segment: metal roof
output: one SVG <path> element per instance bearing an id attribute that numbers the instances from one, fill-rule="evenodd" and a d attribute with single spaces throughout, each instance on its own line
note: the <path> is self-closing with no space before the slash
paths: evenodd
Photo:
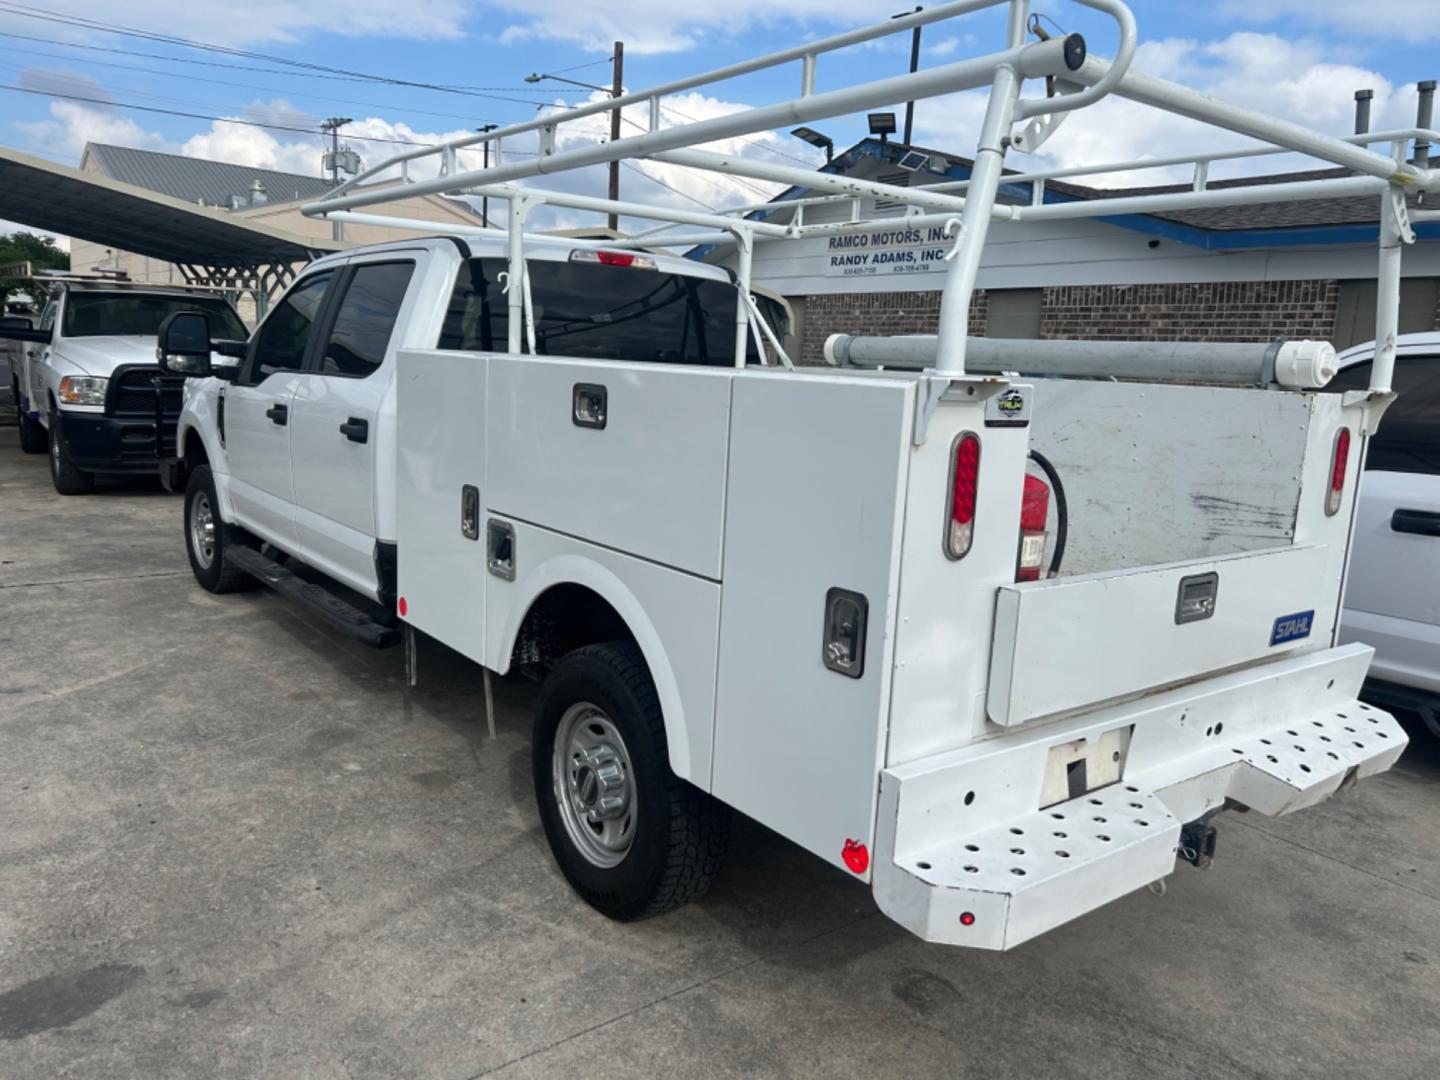
<path id="1" fill-rule="evenodd" d="M 253 182 L 258 179 L 265 188 L 270 203 L 317 198 L 331 189 L 332 184 L 323 178 L 114 145 L 91 143 L 86 147 L 86 157 L 94 162 L 102 176 L 192 203 L 229 207 L 232 197 L 239 197 L 248 205 Z"/>
<path id="2" fill-rule="evenodd" d="M 208 207 L 0 147 L 0 219 L 169 262 L 219 268 L 254 267 L 307 262 L 317 254 L 345 249 L 350 245 L 300 235 L 215 208 Z"/>

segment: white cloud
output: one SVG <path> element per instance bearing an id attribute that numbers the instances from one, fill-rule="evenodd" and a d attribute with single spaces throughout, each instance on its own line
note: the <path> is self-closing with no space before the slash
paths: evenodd
<path id="1" fill-rule="evenodd" d="M 1314 42 L 1243 31 L 1212 43 L 1170 38 L 1144 44 L 1138 50 L 1134 66 L 1239 104 L 1341 136 L 1352 131 L 1354 89 L 1373 88 L 1372 129 L 1411 126 L 1414 115 L 1414 87 L 1397 88 L 1377 72 L 1327 58 L 1329 49 Z M 1250 139 L 1114 97 L 1070 115 L 1052 138 L 1034 155 L 1012 154 L 1006 164 L 1019 169 L 1076 166 L 1139 158 L 1161 158 L 1234 149 L 1253 144 Z M 917 142 L 971 157 L 984 105 L 984 95 L 971 93 L 923 102 L 917 106 Z M 1215 164 L 1211 176 L 1243 175 L 1323 165 L 1292 154 Z M 1188 169 L 1174 169 L 1110 175 L 1097 181 L 1110 186 L 1126 186 L 1189 179 Z"/>
<path id="2" fill-rule="evenodd" d="M 847 29 L 888 18 L 896 10 L 894 0 L 788 0 L 782 5 L 769 0 L 730 0 L 720 4 L 678 3 L 673 0 L 629 0 L 607 3 L 577 3 L 572 0 L 494 0 L 493 6 L 516 13 L 519 20 L 502 30 L 500 39 L 505 45 L 536 38 L 571 42 L 588 49 L 609 50 L 616 39 L 624 41 L 627 52 L 638 54 L 673 52 L 689 49 L 714 35 L 736 35 L 757 25 L 796 24 L 825 24 Z"/>
<path id="3" fill-rule="evenodd" d="M 50 120 L 18 122 L 14 125 L 26 138 L 30 151 L 43 156 L 77 162 L 86 143 L 95 142 L 132 146 L 147 149 L 164 149 L 167 141 L 157 134 L 147 131 L 134 121 L 105 109 L 69 101 L 54 101 L 49 105 Z"/>
<path id="4" fill-rule="evenodd" d="M 1225 17 L 1249 21 L 1268 22 L 1285 20 L 1310 32 L 1321 26 L 1329 26 L 1362 36 L 1415 42 L 1440 40 L 1440 20 L 1436 20 L 1434 10 L 1407 0 L 1369 0 L 1363 4 L 1350 0 L 1222 0 L 1218 12 Z"/>
<path id="5" fill-rule="evenodd" d="M 122 5 L 96 5 L 93 0 L 47 0 L 45 11 L 231 46 L 295 41 L 316 32 L 354 36 L 370 35 L 419 39 L 439 39 L 460 37 L 465 19 L 474 6 L 467 0 L 227 0 L 128 0 Z M 92 34 L 81 28 L 0 11 L 0 28 L 18 33 L 57 35 L 83 40 Z"/>

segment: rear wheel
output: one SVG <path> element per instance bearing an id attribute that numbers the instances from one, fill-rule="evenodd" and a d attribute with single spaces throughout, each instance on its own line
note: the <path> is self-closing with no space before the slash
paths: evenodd
<path id="1" fill-rule="evenodd" d="M 89 494 L 94 488 L 94 476 L 76 466 L 71 458 L 63 436 L 58 411 L 52 408 L 49 419 L 49 457 L 52 482 L 57 492 L 63 495 Z"/>
<path id="2" fill-rule="evenodd" d="M 225 525 L 219 514 L 219 502 L 209 465 L 200 465 L 190 470 L 185 494 L 184 519 L 187 553 L 194 576 L 201 586 L 213 593 L 227 593 L 247 587 L 252 579 L 227 559 L 227 548 L 235 542 L 234 531 Z"/>
<path id="3" fill-rule="evenodd" d="M 626 921 L 658 916 L 704 894 L 717 874 L 729 842 L 730 809 L 671 772 L 661 706 L 644 660 L 634 643 L 620 642 L 584 647 L 563 657 L 548 677 L 542 691 L 534 733 L 534 780 L 542 823 L 558 865 L 576 892 L 604 915 Z"/>
<path id="4" fill-rule="evenodd" d="M 45 429 L 36 418 L 29 416 L 21 403 L 18 381 L 12 381 L 13 398 L 17 412 L 17 422 L 21 451 L 30 454 L 44 453 L 47 448 L 47 437 Z"/>

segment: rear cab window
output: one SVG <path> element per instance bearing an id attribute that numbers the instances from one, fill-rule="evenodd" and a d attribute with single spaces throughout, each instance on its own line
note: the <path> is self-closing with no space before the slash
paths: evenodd
<path id="1" fill-rule="evenodd" d="M 625 266 L 529 259 L 528 267 L 535 318 L 536 353 L 582 358 L 728 367 L 733 365 L 737 291 L 731 282 Z M 506 259 L 478 258 L 461 267 L 450 300 L 438 347 L 442 349 L 505 352 L 508 340 L 508 298 L 502 290 L 502 276 L 509 271 Z M 760 362 L 752 336 L 748 344 L 748 362 Z"/>
<path id="2" fill-rule="evenodd" d="M 1377 433 L 1371 439 L 1366 461 L 1366 471 L 1372 470 L 1440 475 L 1440 356 L 1401 355 L 1397 356 L 1392 384 L 1399 395 L 1382 417 Z M 1345 368 L 1326 388 L 1337 391 L 1363 389 L 1369 385 L 1372 363 L 1367 361 Z"/>

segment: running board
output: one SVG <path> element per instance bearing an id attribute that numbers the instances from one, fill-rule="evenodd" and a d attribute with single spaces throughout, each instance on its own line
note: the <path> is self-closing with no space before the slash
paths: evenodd
<path id="1" fill-rule="evenodd" d="M 277 592 L 306 606 L 320 615 L 348 637 L 375 648 L 394 646 L 400 639 L 399 627 L 387 627 L 320 586 L 303 580 L 274 560 L 251 548 L 235 545 L 227 548 L 225 557 L 247 573 Z"/>

